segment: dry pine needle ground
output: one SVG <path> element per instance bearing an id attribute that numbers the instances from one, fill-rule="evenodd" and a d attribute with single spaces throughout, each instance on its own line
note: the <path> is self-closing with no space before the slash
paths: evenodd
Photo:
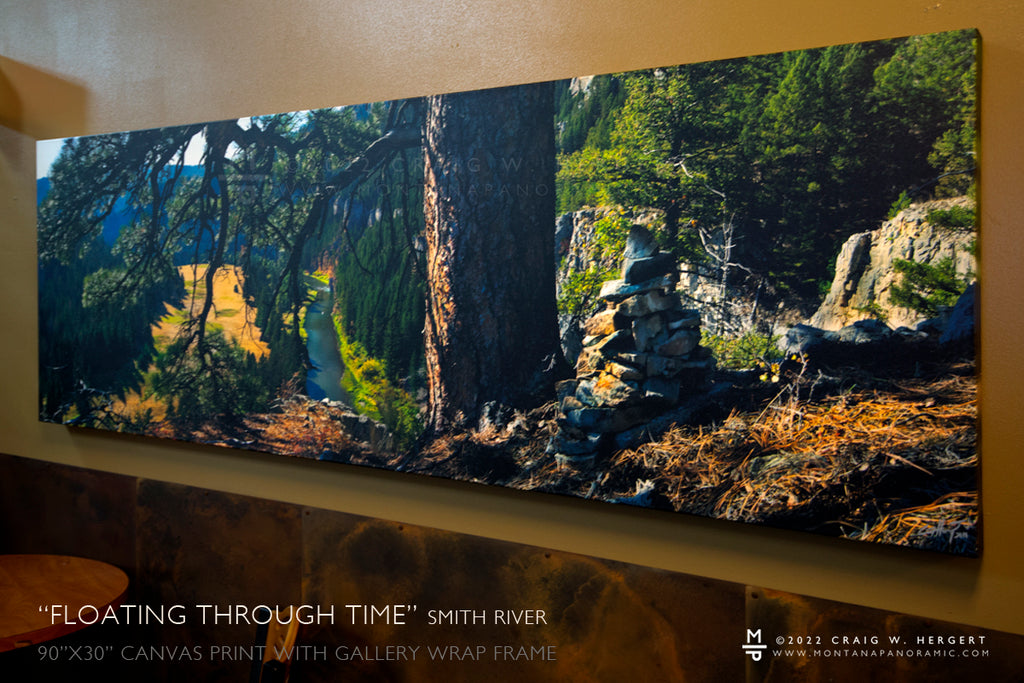
<path id="1" fill-rule="evenodd" d="M 617 491 L 604 493 L 605 498 L 627 497 L 634 481 L 652 480 L 663 504 L 681 512 L 828 532 L 865 540 L 971 553 L 976 541 L 976 382 L 970 374 L 949 376 L 935 381 L 911 380 L 881 382 L 870 388 L 854 389 L 810 401 L 799 398 L 808 383 L 786 386 L 760 411 L 734 412 L 716 425 L 676 427 L 656 441 L 618 454 L 608 469 L 618 474 Z"/>

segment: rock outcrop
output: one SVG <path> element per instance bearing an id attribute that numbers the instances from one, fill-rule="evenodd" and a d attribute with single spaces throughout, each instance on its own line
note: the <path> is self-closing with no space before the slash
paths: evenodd
<path id="1" fill-rule="evenodd" d="M 922 321 L 914 327 L 901 326 L 893 329 L 880 320 L 870 318 L 857 321 L 838 330 L 827 330 L 806 324 L 797 324 L 788 329 L 779 342 L 778 347 L 787 356 L 792 354 L 839 358 L 850 353 L 857 347 L 867 348 L 874 356 L 884 358 L 905 350 L 911 344 L 931 341 L 940 345 L 956 345 L 969 348 L 973 344 L 976 326 L 976 288 L 973 282 L 967 288 L 946 316 Z"/>
<path id="2" fill-rule="evenodd" d="M 671 408 L 694 392 L 706 390 L 716 364 L 708 350 L 700 346 L 700 315 L 698 311 L 684 308 L 675 288 L 677 277 L 675 259 L 669 254 L 659 251 L 650 233 L 643 227 L 633 226 L 628 239 L 622 267 L 622 279 L 605 282 L 599 295 L 606 307 L 585 321 L 582 350 L 576 362 L 576 378 L 559 383 L 558 392 L 562 416 L 559 420 L 559 429 L 547 448 L 561 462 L 578 464 L 590 462 L 610 437 L 643 423 Z"/>
<path id="3" fill-rule="evenodd" d="M 964 292 L 951 310 L 939 340 L 943 344 L 973 343 L 976 327 L 977 304 L 976 297 L 976 283 L 971 283 Z"/>
<path id="4" fill-rule="evenodd" d="M 565 285 L 573 274 L 584 272 L 593 266 L 603 270 L 617 267 L 621 258 L 620 254 L 608 255 L 602 254 L 596 243 L 595 232 L 596 223 L 610 212 L 610 207 L 609 208 L 585 209 L 561 215 L 556 219 L 555 240 L 555 258 L 559 266 L 556 276 L 556 295 L 561 295 Z"/>
<path id="5" fill-rule="evenodd" d="M 944 259 L 952 259 L 958 275 L 965 277 L 977 269 L 970 247 L 975 237 L 974 229 L 954 229 L 937 226 L 928 222 L 927 217 L 931 210 L 973 206 L 973 201 L 965 196 L 912 205 L 874 231 L 856 234 L 850 237 L 842 247 L 836 262 L 836 273 L 829 292 L 824 301 L 808 322 L 812 326 L 828 331 L 837 331 L 859 320 L 883 315 L 891 328 L 912 327 L 923 321 L 923 316 L 914 311 L 896 306 L 891 302 L 891 289 L 902 277 L 894 270 L 894 262 L 899 259 L 935 265 Z"/>
<path id="6" fill-rule="evenodd" d="M 367 445 L 373 452 L 391 452 L 395 450 L 395 438 L 385 425 L 367 416 L 356 413 L 345 403 L 325 398 L 319 401 L 307 401 L 307 410 L 312 411 L 322 406 L 328 410 L 331 418 L 339 424 L 347 435 L 358 442 Z"/>

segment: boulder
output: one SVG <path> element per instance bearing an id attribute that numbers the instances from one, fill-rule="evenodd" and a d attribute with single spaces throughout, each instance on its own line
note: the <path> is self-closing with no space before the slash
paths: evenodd
<path id="1" fill-rule="evenodd" d="M 948 321 L 941 317 L 924 320 L 916 324 L 912 329 L 932 336 L 941 336 L 945 329 Z"/>
<path id="2" fill-rule="evenodd" d="M 585 335 L 589 337 L 598 337 L 609 336 L 621 329 L 625 329 L 629 327 L 628 321 L 618 314 L 616 310 L 612 309 L 605 309 L 591 317 L 584 323 L 583 330 Z"/>
<path id="3" fill-rule="evenodd" d="M 359 415 L 352 413 L 344 413 L 338 417 L 346 432 L 355 439 L 369 444 L 374 451 L 388 451 L 394 448 L 394 439 L 385 426 L 364 415 Z"/>
<path id="4" fill-rule="evenodd" d="M 649 354 L 634 352 L 619 352 L 613 357 L 615 361 L 631 365 L 640 368 L 645 368 L 647 365 Z"/>
<path id="5" fill-rule="evenodd" d="M 583 403 L 576 398 L 574 393 L 573 395 L 562 397 L 559 402 L 560 410 L 564 413 L 573 410 L 581 409 L 587 407 Z"/>
<path id="6" fill-rule="evenodd" d="M 893 331 L 894 336 L 905 342 L 922 342 L 928 339 L 928 333 L 920 330 L 910 328 L 905 326 L 902 326 Z"/>
<path id="7" fill-rule="evenodd" d="M 589 434 L 580 438 L 569 437 L 565 432 L 560 432 L 551 438 L 545 450 L 549 454 L 557 453 L 570 456 L 593 455 L 599 451 L 604 437 L 600 434 Z"/>
<path id="8" fill-rule="evenodd" d="M 884 323 L 876 319 L 869 318 L 854 323 L 841 329 L 837 335 L 837 340 L 845 343 L 862 344 L 884 341 L 892 336 L 893 330 Z"/>
<path id="9" fill-rule="evenodd" d="M 828 341 L 825 330 L 809 325 L 801 323 L 789 328 L 779 344 L 779 348 L 786 355 L 807 353 Z"/>
<path id="10" fill-rule="evenodd" d="M 670 253 L 662 252 L 649 257 L 633 259 L 626 258 L 623 263 L 622 276 L 627 284 L 637 284 L 660 276 L 674 274 L 676 267 L 676 260 Z"/>
<path id="11" fill-rule="evenodd" d="M 681 391 L 690 394 L 698 392 L 703 392 L 710 388 L 717 363 L 712 357 L 702 360 L 688 362 L 685 367 L 676 374 L 674 378 L 679 382 Z"/>
<path id="12" fill-rule="evenodd" d="M 595 377 L 580 380 L 574 397 L 587 406 L 612 408 L 635 403 L 643 396 L 636 383 L 621 380 L 611 373 L 602 372 Z"/>
<path id="13" fill-rule="evenodd" d="M 667 294 L 661 290 L 654 290 L 632 296 L 620 302 L 615 309 L 616 313 L 627 318 L 637 318 L 647 316 L 659 312 L 681 310 L 681 303 L 678 296 L 671 294 Z"/>
<path id="14" fill-rule="evenodd" d="M 578 323 L 576 316 L 569 314 L 560 314 L 558 318 L 560 343 L 563 354 L 567 362 L 571 365 L 575 365 L 582 348 L 583 333 Z"/>
<path id="15" fill-rule="evenodd" d="M 593 341 L 592 343 L 587 345 L 588 348 L 595 348 L 607 353 L 617 351 L 627 351 L 635 348 L 633 339 L 630 331 L 624 329 L 617 330 L 610 335 Z"/>
<path id="16" fill-rule="evenodd" d="M 560 401 L 568 396 L 574 396 L 577 386 L 577 382 L 574 378 L 560 381 L 555 384 L 555 390 L 558 400 Z"/>
<path id="17" fill-rule="evenodd" d="M 613 375 L 623 381 L 637 381 L 645 379 L 645 373 L 637 367 L 629 364 L 622 363 L 612 360 L 605 364 L 603 371 Z"/>
<path id="18" fill-rule="evenodd" d="M 700 312 L 695 309 L 680 309 L 682 310 L 670 312 L 667 317 L 667 326 L 669 330 L 692 329 L 699 329 L 701 325 L 701 317 Z"/>
<path id="19" fill-rule="evenodd" d="M 976 291 L 975 284 L 971 283 L 961 295 L 950 313 L 948 322 L 939 340 L 942 344 L 956 343 L 966 341 L 973 341 L 975 330 Z"/>
<path id="20" fill-rule="evenodd" d="M 632 225 L 627 237 L 625 249 L 623 255 L 624 259 L 640 259 L 653 256 L 658 253 L 658 247 L 651 232 L 642 226 L 636 225 Z"/>
<path id="21" fill-rule="evenodd" d="M 591 407 L 575 410 L 571 410 L 565 413 L 566 420 L 571 426 L 592 434 L 612 434 L 623 431 L 645 422 L 651 418 L 650 408 L 640 405 L 636 405 L 623 408 L 595 408 Z"/>
<path id="22" fill-rule="evenodd" d="M 678 331 L 674 333 L 663 342 L 656 346 L 656 354 L 663 356 L 671 356 L 676 357 L 685 355 L 696 349 L 700 341 L 700 332 L 686 329 Z"/>
<path id="23" fill-rule="evenodd" d="M 593 337 L 588 339 L 590 343 L 585 345 L 577 359 L 576 368 L 577 374 L 584 374 L 599 370 L 606 360 L 614 357 L 619 352 L 635 350 L 633 338 L 631 332 L 620 330 L 606 337 Z"/>
<path id="24" fill-rule="evenodd" d="M 674 381 L 663 377 L 652 377 L 643 383 L 643 389 L 645 393 L 645 398 L 668 405 L 674 405 L 679 401 L 680 395 L 680 384 L 678 380 Z"/>
<path id="25" fill-rule="evenodd" d="M 652 350 L 656 339 L 667 330 L 662 319 L 659 315 L 651 315 L 646 317 L 634 319 L 632 323 L 632 333 L 635 346 L 638 351 L 644 352 Z"/>
<path id="26" fill-rule="evenodd" d="M 623 279 L 606 281 L 602 286 L 599 295 L 600 299 L 614 302 L 621 301 L 631 296 L 655 290 L 673 290 L 675 283 L 675 277 L 671 275 L 664 275 L 641 283 L 629 284 Z"/>
<path id="27" fill-rule="evenodd" d="M 649 355 L 646 368 L 648 376 L 653 377 L 671 377 L 676 375 L 687 366 L 688 361 L 678 358 L 673 358 L 655 355 Z"/>
<path id="28" fill-rule="evenodd" d="M 592 346 L 590 347 L 585 347 L 578 356 L 575 368 L 577 376 L 583 376 L 587 374 L 599 371 L 603 366 L 607 359 L 600 349 Z"/>

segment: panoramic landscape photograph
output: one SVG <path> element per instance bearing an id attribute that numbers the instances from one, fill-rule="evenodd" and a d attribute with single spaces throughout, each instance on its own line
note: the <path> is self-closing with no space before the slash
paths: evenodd
<path id="1" fill-rule="evenodd" d="M 37 146 L 39 349 L 39 417 L 46 422 L 400 471 L 968 556 L 979 554 L 976 338 L 977 33 L 966 30 L 488 89 L 39 142 Z"/>

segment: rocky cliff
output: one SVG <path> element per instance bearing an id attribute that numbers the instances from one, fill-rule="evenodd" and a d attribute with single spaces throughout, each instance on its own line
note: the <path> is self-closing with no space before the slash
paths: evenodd
<path id="1" fill-rule="evenodd" d="M 605 270 L 616 269 L 621 265 L 621 254 L 602 254 L 595 240 L 595 223 L 613 209 L 606 207 L 594 209 L 589 208 L 561 215 L 556 219 L 555 240 L 555 256 L 558 267 L 556 274 L 556 296 L 561 296 L 569 279 L 573 274 L 583 272 L 592 266 Z"/>
<path id="2" fill-rule="evenodd" d="M 929 223 L 927 216 L 932 210 L 947 210 L 953 207 L 973 208 L 973 200 L 964 197 L 915 204 L 902 211 L 876 230 L 852 235 L 842 247 L 836 262 L 836 273 L 827 297 L 808 322 L 814 327 L 830 331 L 838 330 L 860 320 L 883 315 L 890 328 L 913 327 L 925 318 L 915 311 L 895 306 L 891 300 L 892 286 L 900 282 L 901 275 L 894 270 L 893 263 L 899 259 L 935 265 L 947 258 L 953 259 L 957 275 L 972 278 L 977 268 L 970 247 L 976 236 L 974 228 L 946 228 Z"/>

